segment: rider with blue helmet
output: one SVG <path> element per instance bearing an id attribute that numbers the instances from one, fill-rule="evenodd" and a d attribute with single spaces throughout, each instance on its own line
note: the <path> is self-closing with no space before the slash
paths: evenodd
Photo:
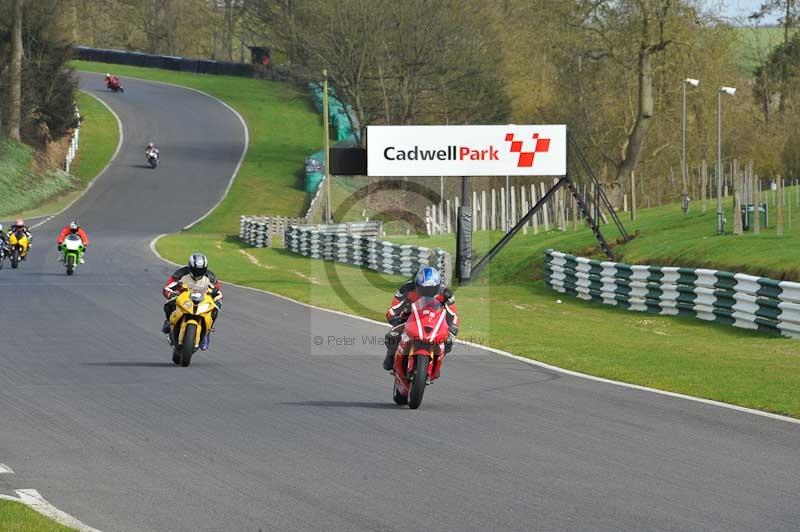
<path id="1" fill-rule="evenodd" d="M 386 313 L 386 319 L 392 327 L 385 337 L 387 352 L 383 364 L 384 369 L 388 371 L 393 369 L 394 357 L 400 337 L 411 310 L 411 304 L 421 297 L 434 297 L 445 306 L 447 323 L 450 331 L 450 336 L 445 344 L 445 352 L 451 352 L 453 341 L 453 337 L 457 336 L 459 320 L 452 291 L 444 285 L 441 273 L 436 268 L 429 266 L 423 266 L 417 273 L 414 278 L 402 285 L 395 295 L 389 308 Z"/>

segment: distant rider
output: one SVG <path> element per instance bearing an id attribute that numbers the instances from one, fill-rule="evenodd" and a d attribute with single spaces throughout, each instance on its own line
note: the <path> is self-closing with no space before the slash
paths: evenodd
<path id="1" fill-rule="evenodd" d="M 109 73 L 107 73 L 105 77 L 105 82 L 107 87 L 110 88 L 113 86 L 120 87 L 121 83 L 118 77 Z"/>
<path id="2" fill-rule="evenodd" d="M 393 370 L 395 353 L 406 322 L 411 312 L 411 304 L 423 297 L 434 297 L 445 306 L 447 323 L 450 331 L 450 335 L 445 343 L 445 352 L 449 354 L 453 344 L 453 338 L 457 335 L 459 320 L 454 296 L 451 290 L 443 285 L 441 273 L 435 268 L 426 266 L 419 269 L 414 279 L 410 280 L 400 287 L 386 313 L 386 319 L 392 327 L 385 337 L 387 350 L 383 365 L 384 369 L 388 371 Z"/>
<path id="3" fill-rule="evenodd" d="M 151 155 L 151 151 L 155 156 L 157 160 L 159 157 L 159 150 L 153 142 L 149 142 L 146 148 L 146 156 L 149 158 Z"/>
<path id="4" fill-rule="evenodd" d="M 25 234 L 28 240 L 28 250 L 32 249 L 32 235 L 29 229 L 22 218 L 18 218 L 9 228 L 8 234 L 9 236 L 14 233 L 18 230 L 22 230 Z M 25 260 L 27 256 L 27 252 L 22 258 L 22 260 Z"/>
<path id="5" fill-rule="evenodd" d="M 85 231 L 81 228 L 77 222 L 73 220 L 66 226 L 62 230 L 58 236 L 56 241 L 57 243 L 59 252 L 62 252 L 62 245 L 66 237 L 70 234 L 75 234 L 81 238 L 85 250 L 88 250 L 89 242 L 89 238 Z M 63 257 L 60 253 L 57 261 L 62 261 Z M 79 260 L 80 264 L 84 264 L 84 260 L 82 256 Z"/>
<path id="6" fill-rule="evenodd" d="M 170 330 L 169 318 L 176 308 L 178 294 L 185 289 L 193 289 L 204 291 L 211 289 L 211 295 L 216 307 L 212 312 L 212 329 L 205 335 L 200 347 L 203 351 L 209 348 L 210 342 L 210 337 L 220 309 L 223 297 L 221 285 L 213 271 L 209 270 L 207 257 L 200 253 L 194 253 L 189 257 L 188 265 L 177 270 L 169 277 L 163 289 L 163 296 L 168 299 L 164 305 L 165 319 L 162 329 L 163 334 L 169 334 Z"/>
<path id="7" fill-rule="evenodd" d="M 8 246 L 9 244 L 8 237 L 3 230 L 3 226 L 4 225 L 0 224 L 0 249 L 5 250 L 3 251 L 8 251 Z"/>

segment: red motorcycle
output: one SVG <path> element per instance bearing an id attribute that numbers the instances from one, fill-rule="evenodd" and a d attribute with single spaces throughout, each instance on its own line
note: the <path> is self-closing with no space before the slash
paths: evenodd
<path id="1" fill-rule="evenodd" d="M 423 297 L 411 304 L 411 313 L 407 321 L 394 358 L 394 384 L 393 399 L 399 405 L 407 405 L 412 409 L 418 408 L 421 404 L 426 385 L 439 377 L 445 354 L 444 344 L 450 334 L 446 318 L 446 311 L 442 303 L 432 297 Z"/>
<path id="2" fill-rule="evenodd" d="M 124 92 L 124 88 L 123 88 L 120 80 L 116 76 L 110 77 L 112 78 L 106 80 L 107 88 L 114 92 Z"/>

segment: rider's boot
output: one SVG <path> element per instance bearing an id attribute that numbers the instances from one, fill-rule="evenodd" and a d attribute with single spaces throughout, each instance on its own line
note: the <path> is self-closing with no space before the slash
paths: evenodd
<path id="1" fill-rule="evenodd" d="M 210 345 L 211 331 L 208 331 L 204 336 L 202 340 L 201 341 L 200 349 L 204 351 L 208 349 L 209 349 Z"/>
<path id="2" fill-rule="evenodd" d="M 171 333 L 170 332 L 170 324 L 168 320 L 165 320 L 165 321 L 162 327 L 162 333 L 167 334 Z"/>

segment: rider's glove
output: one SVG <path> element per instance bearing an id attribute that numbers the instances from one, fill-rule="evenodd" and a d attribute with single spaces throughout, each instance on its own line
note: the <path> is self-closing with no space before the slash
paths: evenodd
<path id="1" fill-rule="evenodd" d="M 403 315 L 399 314 L 398 314 L 391 317 L 390 317 L 388 321 L 390 325 L 395 326 L 402 324 L 405 320 Z"/>
<path id="2" fill-rule="evenodd" d="M 454 336 L 450 335 L 445 342 L 445 353 L 449 353 L 452 349 L 454 341 Z"/>

